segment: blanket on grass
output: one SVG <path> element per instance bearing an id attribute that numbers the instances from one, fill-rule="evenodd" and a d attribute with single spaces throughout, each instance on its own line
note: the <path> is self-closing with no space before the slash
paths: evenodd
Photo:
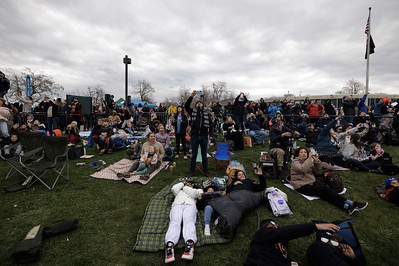
<path id="1" fill-rule="evenodd" d="M 160 166 L 150 175 L 148 180 L 142 180 L 140 179 L 140 175 L 135 175 L 131 176 L 128 178 L 121 178 L 116 175 L 119 173 L 124 173 L 128 171 L 135 161 L 127 159 L 123 159 L 109 166 L 98 172 L 93 173 L 90 177 L 97 178 L 113 180 L 124 180 L 128 182 L 128 183 L 139 182 L 144 185 L 151 181 L 151 179 L 161 171 L 169 162 L 162 162 Z"/>
<path id="2" fill-rule="evenodd" d="M 165 235 L 169 225 L 169 213 L 174 197 L 171 191 L 171 187 L 175 184 L 182 181 L 178 179 L 164 188 L 151 199 L 148 205 L 141 225 L 139 230 L 134 248 L 135 251 L 140 251 L 155 252 L 159 250 L 164 250 L 165 244 Z M 196 247 L 198 246 L 210 244 L 218 244 L 227 243 L 231 241 L 222 237 L 215 231 L 213 226 L 211 226 L 211 236 L 205 236 L 203 232 L 204 226 L 204 218 L 203 211 L 198 211 L 197 215 L 196 226 L 197 240 Z M 201 177 L 193 177 L 187 181 L 200 184 L 211 178 Z M 184 242 L 181 235 L 179 242 L 176 246 L 179 248 L 184 248 Z"/>
<path id="3" fill-rule="evenodd" d="M 293 186 L 290 184 L 283 184 L 287 187 L 296 192 L 304 197 L 309 200 L 313 200 L 320 199 L 320 197 L 314 196 L 309 196 L 298 192 L 294 190 Z M 342 195 L 346 193 L 347 189 L 345 187 L 342 192 L 338 193 L 338 194 Z"/>

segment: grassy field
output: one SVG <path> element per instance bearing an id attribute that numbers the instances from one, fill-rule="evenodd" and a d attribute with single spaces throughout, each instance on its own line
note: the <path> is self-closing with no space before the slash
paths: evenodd
<path id="1" fill-rule="evenodd" d="M 75 167 L 76 162 L 84 162 L 88 163 L 102 159 L 109 165 L 127 156 L 122 150 L 111 155 L 96 156 L 91 159 L 70 161 L 70 181 L 60 180 L 54 190 L 50 191 L 40 184 L 36 184 L 29 189 L 13 193 L 1 192 L 0 217 L 0 265 L 12 265 L 10 257 L 19 242 L 34 225 L 40 224 L 44 225 L 73 216 L 78 218 L 79 226 L 76 231 L 50 238 L 43 242 L 42 255 L 36 265 L 162 265 L 164 261 L 164 252 L 149 253 L 132 251 L 149 200 L 159 191 L 177 178 L 186 176 L 189 169 L 189 160 L 177 159 L 177 166 L 173 172 L 163 171 L 159 174 L 147 185 L 99 179 L 94 179 L 89 177 L 95 170 L 89 166 Z M 369 265 L 397 265 L 397 249 L 399 245 L 398 207 L 381 200 L 373 190 L 375 186 L 385 180 L 386 176 L 362 172 L 345 171 L 340 172 L 347 190 L 346 197 L 358 201 L 369 201 L 369 207 L 352 218 L 345 212 L 321 200 L 308 201 L 298 194 L 288 189 L 278 180 L 267 180 L 269 186 L 275 186 L 287 193 L 293 215 L 276 219 L 280 226 L 317 220 L 329 221 L 353 219 L 356 232 L 359 238 Z M 244 217 L 233 241 L 229 244 L 205 246 L 196 248 L 194 261 L 190 265 L 243 265 L 249 250 L 249 244 L 260 220 L 274 217 L 266 205 L 262 205 Z M 250 178 L 256 178 L 251 169 L 251 163 L 259 161 L 260 151 L 268 151 L 268 146 L 264 145 L 246 149 L 235 154 L 233 158 L 243 163 L 247 169 Z M 291 241 L 289 247 L 290 256 L 301 265 L 307 265 L 306 250 L 316 236 L 311 236 Z M 393 156 L 395 164 L 399 164 L 399 148 L 382 147 Z M 212 176 L 223 176 L 223 170 L 213 171 L 214 160 L 209 158 L 210 172 Z M 0 162 L 0 173 L 3 178 L 9 168 L 5 162 Z M 176 251 L 177 260 L 175 265 L 185 265 L 189 263 L 180 260 L 182 249 Z M 1 180 L 0 185 L 4 186 L 16 180 Z M 96 154 L 94 149 L 88 149 L 88 154 Z"/>

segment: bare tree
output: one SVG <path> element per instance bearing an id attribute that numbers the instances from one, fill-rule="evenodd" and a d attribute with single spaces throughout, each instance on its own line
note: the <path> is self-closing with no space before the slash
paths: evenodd
<path id="1" fill-rule="evenodd" d="M 60 85 L 55 82 L 52 77 L 48 75 L 43 72 L 38 73 L 34 71 L 33 72 L 30 68 L 26 68 L 25 71 L 18 74 L 11 70 L 10 70 L 8 75 L 10 82 L 10 87 L 8 95 L 10 95 L 10 99 L 15 99 L 14 96 L 17 91 L 20 95 L 24 91 L 26 91 L 26 78 L 28 74 L 31 79 L 31 96 L 34 102 L 38 102 L 42 100 L 46 96 L 60 96 L 60 92 L 64 90 L 63 86 Z"/>
<path id="2" fill-rule="evenodd" d="M 364 84 L 359 81 L 358 81 L 353 78 L 352 79 L 347 81 L 346 84 L 346 86 L 342 88 L 342 94 L 360 94 L 364 93 L 365 89 L 365 88 Z"/>
<path id="3" fill-rule="evenodd" d="M 134 93 L 139 95 L 141 101 L 152 102 L 153 98 L 153 94 L 155 91 L 155 90 L 150 83 L 144 80 L 140 80 L 134 88 Z"/>
<path id="4" fill-rule="evenodd" d="M 185 87 L 181 87 L 180 89 L 179 87 L 179 93 L 177 99 L 177 103 L 178 105 L 183 104 L 184 104 L 187 99 L 188 99 L 192 92 L 193 91 L 189 88 Z"/>
<path id="5" fill-rule="evenodd" d="M 89 86 L 86 90 L 82 89 L 75 89 L 72 93 L 72 95 L 80 96 L 84 96 L 91 97 L 93 106 L 101 101 L 103 101 L 104 100 L 105 92 L 101 85 L 98 84 L 94 86 Z"/>

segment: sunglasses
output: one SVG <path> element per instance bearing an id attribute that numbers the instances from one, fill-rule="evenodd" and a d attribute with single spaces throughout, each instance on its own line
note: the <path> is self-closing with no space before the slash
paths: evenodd
<path id="1" fill-rule="evenodd" d="M 331 245 L 335 247 L 338 247 L 339 246 L 339 242 L 332 240 L 329 239 L 324 237 L 321 237 L 320 240 L 325 243 L 328 243 L 330 240 Z"/>

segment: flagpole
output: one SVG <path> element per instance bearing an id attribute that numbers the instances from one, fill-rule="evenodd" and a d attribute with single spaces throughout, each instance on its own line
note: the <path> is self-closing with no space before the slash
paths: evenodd
<path id="1" fill-rule="evenodd" d="M 367 40 L 367 58 L 366 75 L 366 87 L 365 92 L 368 93 L 369 85 L 369 68 L 370 50 L 370 45 L 371 27 L 371 7 L 369 7 L 369 13 L 368 22 L 369 26 Z"/>

